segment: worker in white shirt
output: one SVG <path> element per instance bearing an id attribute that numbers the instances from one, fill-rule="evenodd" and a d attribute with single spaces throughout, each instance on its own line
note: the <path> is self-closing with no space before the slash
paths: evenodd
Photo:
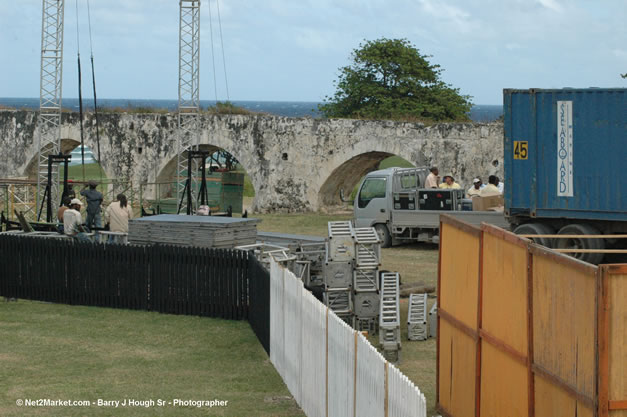
<path id="1" fill-rule="evenodd" d="M 82 242 L 90 242 L 89 237 L 85 234 L 86 230 L 83 224 L 82 217 L 80 213 L 82 203 L 79 199 L 73 198 L 70 202 L 69 208 L 63 212 L 64 234 L 74 238 Z"/>
<path id="2" fill-rule="evenodd" d="M 490 175 L 488 181 L 488 185 L 484 188 L 481 190 L 480 195 L 482 197 L 488 196 L 501 195 L 501 193 L 498 188 L 497 183 L 498 185 L 498 179 L 495 175 Z"/>
<path id="3" fill-rule="evenodd" d="M 504 192 L 504 183 L 501 181 L 499 177 L 496 177 L 497 184 L 496 185 L 499 190 L 502 195 Z"/>
<path id="4" fill-rule="evenodd" d="M 472 187 L 468 189 L 466 194 L 467 198 L 473 198 L 471 197 L 476 196 L 480 195 L 481 189 L 486 187 L 482 187 L 482 182 L 480 178 L 477 178 L 473 179 L 473 185 Z"/>
<path id="5" fill-rule="evenodd" d="M 128 224 L 130 219 L 132 219 L 132 211 L 128 204 L 127 197 L 123 194 L 117 194 L 117 201 L 110 204 L 105 211 L 105 221 L 110 227 L 110 231 L 124 233 L 128 233 Z"/>
<path id="6" fill-rule="evenodd" d="M 424 187 L 425 188 L 438 188 L 439 181 L 440 177 L 438 176 L 439 172 L 437 167 L 434 167 L 430 168 L 430 173 L 425 180 Z"/>
<path id="7" fill-rule="evenodd" d="M 449 175 L 448 175 L 444 177 L 444 182 L 439 185 L 439 188 L 444 189 L 459 189 L 462 187 L 457 183 L 456 183 L 453 177 Z"/>

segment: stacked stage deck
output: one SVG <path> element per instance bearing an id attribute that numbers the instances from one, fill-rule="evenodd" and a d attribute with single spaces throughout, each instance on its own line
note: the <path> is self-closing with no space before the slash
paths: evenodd
<path id="1" fill-rule="evenodd" d="M 235 246 L 252 244 L 256 243 L 258 219 L 209 216 L 194 216 L 165 214 L 163 215 L 151 216 L 130 220 L 129 227 L 128 242 L 134 244 L 165 244 L 214 248 L 231 248 Z"/>

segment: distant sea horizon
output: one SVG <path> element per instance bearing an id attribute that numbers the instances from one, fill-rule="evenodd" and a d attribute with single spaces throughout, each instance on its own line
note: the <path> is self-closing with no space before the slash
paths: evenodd
<path id="1" fill-rule="evenodd" d="M 321 116 L 317 109 L 322 102 L 302 101 L 266 101 L 244 100 L 230 100 L 235 105 L 250 111 L 288 117 L 305 117 L 320 118 Z M 169 111 L 175 111 L 178 106 L 178 100 L 174 99 L 117 99 L 103 98 L 98 100 L 98 108 L 146 108 L 165 109 Z M 503 105 L 486 105 L 474 104 L 469 113 L 470 119 L 475 122 L 493 122 L 503 115 Z M 0 106 L 21 109 L 39 109 L 40 98 L 20 98 L 9 97 L 0 99 Z M 65 108 L 74 111 L 79 111 L 79 98 L 64 98 L 61 105 Z M 86 110 L 93 110 L 93 98 L 85 98 L 82 107 Z M 216 104 L 216 100 L 200 100 L 200 107 L 205 109 Z"/>

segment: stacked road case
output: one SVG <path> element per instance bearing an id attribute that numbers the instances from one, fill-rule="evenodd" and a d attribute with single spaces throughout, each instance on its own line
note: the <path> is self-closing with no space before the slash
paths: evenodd
<path id="1" fill-rule="evenodd" d="M 408 312 L 408 340 L 421 341 L 428 339 L 427 320 L 427 293 L 424 294 L 410 294 Z"/>
<path id="2" fill-rule="evenodd" d="M 377 334 L 381 325 L 384 332 L 379 336 L 384 351 L 388 351 L 397 359 L 400 346 L 399 295 L 399 273 L 380 273 L 381 257 L 381 242 L 378 234 L 374 228 L 353 228 L 350 221 L 328 222 L 328 237 L 326 241 L 312 242 L 294 242 L 284 237 L 282 245 L 263 243 L 240 246 L 236 249 L 252 251 L 268 267 L 270 257 L 283 264 L 302 280 L 306 288 L 310 290 L 341 318 L 357 330 Z M 382 291 L 381 285 L 382 279 L 387 283 L 386 291 Z"/>
<path id="3" fill-rule="evenodd" d="M 400 329 L 399 287 L 399 273 L 382 273 L 382 281 L 379 324 L 379 339 L 383 352 L 384 357 L 391 362 L 398 362 L 400 359 L 400 350 L 401 346 Z"/>
<path id="4" fill-rule="evenodd" d="M 353 307 L 351 289 L 351 285 L 355 250 L 353 229 L 350 221 L 328 222 L 328 240 L 326 253 L 326 257 L 323 269 L 324 291 L 323 299 L 326 305 L 345 321 L 350 324 L 354 312 Z"/>
<path id="5" fill-rule="evenodd" d="M 355 266 L 353 272 L 353 302 L 354 306 L 353 327 L 357 330 L 366 330 L 372 333 L 376 333 L 380 302 L 379 291 L 380 241 L 375 229 L 371 227 L 366 228 L 358 228 L 354 229 L 355 241 Z"/>
<path id="6" fill-rule="evenodd" d="M 297 258 L 295 269 L 295 273 L 303 282 L 306 287 L 311 290 L 318 288 L 322 291 L 324 288 L 324 270 L 326 255 L 326 242 L 318 243 L 303 243 L 298 245 L 295 249 L 295 254 Z"/>

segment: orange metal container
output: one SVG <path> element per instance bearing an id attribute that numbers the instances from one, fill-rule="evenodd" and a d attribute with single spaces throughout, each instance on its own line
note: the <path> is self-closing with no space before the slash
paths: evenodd
<path id="1" fill-rule="evenodd" d="M 443 215 L 441 219 L 438 285 L 437 398 L 437 407 L 444 416 L 457 417 L 578 416 L 627 417 L 627 279 L 627 265 L 609 265 L 597 267 L 557 253 L 496 227 L 487 225 L 477 228 Z"/>

